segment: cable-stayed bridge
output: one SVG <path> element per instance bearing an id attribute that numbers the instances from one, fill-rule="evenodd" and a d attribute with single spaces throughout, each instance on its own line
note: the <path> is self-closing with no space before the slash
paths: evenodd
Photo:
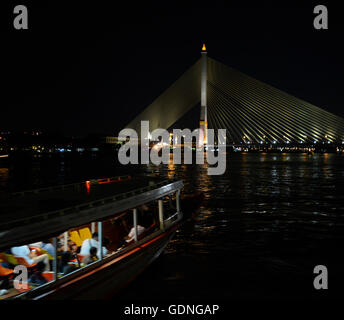
<path id="1" fill-rule="evenodd" d="M 204 55 L 150 105 L 125 127 L 134 129 L 140 134 L 140 120 L 150 120 L 150 131 L 159 128 L 169 128 L 189 111 L 201 105 L 201 115 L 200 124 L 202 129 L 202 124 L 211 129 L 223 129 L 227 130 L 227 144 L 249 143 L 254 144 L 272 143 L 276 144 L 301 143 L 309 144 L 322 143 L 331 143 L 342 144 L 344 140 L 344 119 L 316 106 L 297 98 L 271 86 L 246 75 L 215 60 L 206 56 L 205 50 L 203 50 Z"/>

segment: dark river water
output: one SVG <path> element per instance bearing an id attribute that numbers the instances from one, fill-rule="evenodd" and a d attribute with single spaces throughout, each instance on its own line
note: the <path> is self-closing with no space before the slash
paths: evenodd
<path id="1" fill-rule="evenodd" d="M 204 192 L 206 198 L 198 210 L 178 231 L 161 257 L 114 299 L 153 301 L 176 299 L 196 300 L 219 299 L 279 299 L 340 298 L 344 282 L 344 156 L 336 154 L 284 154 L 236 153 L 227 155 L 227 169 L 225 174 L 218 176 L 207 176 L 207 165 L 129 166 L 119 167 L 111 157 L 100 157 L 73 159 L 52 159 L 20 160 L 9 165 L 0 163 L 0 191 L 27 189 L 32 187 L 77 181 L 97 177 L 113 176 L 125 173 L 136 174 L 155 171 L 166 177 L 178 177 L 184 181 L 186 193 L 196 190 Z M 315 290 L 313 286 L 313 270 L 316 265 L 324 265 L 328 268 L 329 290 Z"/>

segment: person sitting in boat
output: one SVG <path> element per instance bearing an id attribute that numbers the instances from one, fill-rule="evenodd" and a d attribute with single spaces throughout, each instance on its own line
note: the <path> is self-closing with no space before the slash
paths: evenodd
<path id="1" fill-rule="evenodd" d="M 92 235 L 92 239 L 87 239 L 83 241 L 80 252 L 81 255 L 89 255 L 91 247 L 95 247 L 98 249 L 97 254 L 98 259 L 100 255 L 99 249 L 98 234 L 99 233 L 95 232 Z M 107 253 L 107 250 L 105 246 L 103 246 L 102 249 L 102 254 L 104 257 Z"/>
<path id="2" fill-rule="evenodd" d="M 59 266 L 59 272 L 63 273 L 64 275 L 76 270 L 77 266 L 74 264 L 72 264 L 70 263 L 74 257 L 73 256 L 71 252 L 72 251 L 66 251 L 61 254 L 61 256 Z"/>
<path id="3" fill-rule="evenodd" d="M 131 242 L 134 238 L 135 232 L 135 227 L 133 226 L 130 231 L 128 235 L 124 238 L 127 243 Z M 140 225 L 137 225 L 137 237 L 139 237 L 139 235 L 143 233 L 146 229 L 146 228 Z"/>
<path id="4" fill-rule="evenodd" d="M 43 262 L 44 264 L 44 271 L 50 271 L 50 267 L 49 258 L 48 254 L 36 255 L 35 250 L 30 251 L 29 247 L 26 245 L 22 245 L 24 246 L 12 247 L 11 249 L 11 253 L 16 257 L 21 257 L 25 259 L 28 265 L 38 264 L 39 262 Z"/>
<path id="5" fill-rule="evenodd" d="M 57 252 L 61 252 L 68 251 L 68 250 L 69 232 L 65 232 L 67 233 L 67 237 L 65 237 L 65 233 L 61 234 L 57 237 Z"/>
<path id="6" fill-rule="evenodd" d="M 10 284 L 9 279 L 13 274 L 13 270 L 12 270 L 9 268 L 6 267 L 8 266 L 0 257 L 0 296 L 5 295 L 9 293 L 8 289 L 10 289 Z"/>
<path id="7" fill-rule="evenodd" d="M 38 286 L 42 285 L 48 282 L 47 281 L 43 276 L 42 273 L 44 270 L 44 264 L 43 262 L 39 262 L 31 275 L 29 279 L 29 282 L 31 285 Z"/>
<path id="8" fill-rule="evenodd" d="M 84 257 L 82 261 L 82 264 L 87 265 L 97 260 L 98 260 L 97 255 L 97 248 L 95 247 L 91 247 L 90 250 L 89 254 Z"/>
<path id="9" fill-rule="evenodd" d="M 32 243 L 28 246 L 31 247 L 38 248 L 46 250 L 53 258 L 55 254 L 55 249 L 53 245 L 50 243 L 49 239 L 47 239 L 45 240 L 40 242 Z"/>
<path id="10" fill-rule="evenodd" d="M 68 240 L 67 252 L 68 251 L 70 251 L 72 254 L 73 255 L 75 256 L 80 251 L 78 247 L 74 241 L 70 240 Z"/>
<path id="11" fill-rule="evenodd" d="M 74 241 L 70 240 L 68 240 L 67 252 L 71 253 L 70 254 L 70 262 L 74 262 L 79 268 L 80 266 L 80 262 L 78 256 L 78 254 L 80 250 Z"/>

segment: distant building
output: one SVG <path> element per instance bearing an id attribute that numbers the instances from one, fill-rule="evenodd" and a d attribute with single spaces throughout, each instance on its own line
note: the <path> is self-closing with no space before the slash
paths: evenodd
<path id="1" fill-rule="evenodd" d="M 119 141 L 118 137 L 110 136 L 106 136 L 105 139 L 105 144 L 123 144 L 123 141 Z M 129 136 L 126 141 L 128 142 L 129 140 Z M 133 139 L 130 140 L 133 141 Z M 140 143 L 140 141 L 137 142 Z"/>
<path id="2" fill-rule="evenodd" d="M 119 143 L 118 138 L 119 137 L 106 136 L 105 139 L 105 143 L 108 144 L 117 144 Z"/>

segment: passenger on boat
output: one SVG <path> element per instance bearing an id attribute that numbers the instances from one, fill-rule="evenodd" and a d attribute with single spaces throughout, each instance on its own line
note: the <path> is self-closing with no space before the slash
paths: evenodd
<path id="1" fill-rule="evenodd" d="M 6 289 L 0 289 L 0 296 L 8 294 L 9 291 Z"/>
<path id="2" fill-rule="evenodd" d="M 73 257 L 72 253 L 70 251 L 66 251 L 62 253 L 61 256 L 59 267 L 59 271 L 64 274 L 67 274 L 75 270 L 76 268 L 77 267 L 73 264 L 70 264 L 71 260 L 72 262 Z"/>
<path id="3" fill-rule="evenodd" d="M 8 290 L 10 287 L 9 282 L 9 278 L 12 274 L 13 272 L 12 270 L 2 266 L 2 261 L 0 258 L 0 296 L 7 294 L 9 292 Z"/>
<path id="4" fill-rule="evenodd" d="M 38 264 L 39 262 L 43 262 L 44 264 L 44 271 L 50 271 L 50 267 L 49 258 L 48 254 L 44 254 L 37 256 L 34 250 L 30 251 L 29 247 L 26 245 L 23 246 L 13 247 L 11 249 L 12 254 L 17 257 L 23 257 L 26 261 L 28 265 Z"/>
<path id="5" fill-rule="evenodd" d="M 133 226 L 130 231 L 127 237 L 125 237 L 125 241 L 128 243 L 132 241 L 134 238 L 135 233 L 135 229 L 134 226 Z M 143 233 L 146 229 L 146 228 L 140 225 L 137 225 L 137 236 L 138 236 Z"/>
<path id="6" fill-rule="evenodd" d="M 41 242 L 38 242 L 30 244 L 29 247 L 40 248 L 46 250 L 53 258 L 55 255 L 55 251 L 54 247 L 50 242 L 48 239 Z"/>
<path id="7" fill-rule="evenodd" d="M 71 241 L 73 240 L 68 240 L 68 251 L 70 251 L 74 257 L 77 253 L 79 253 L 80 250 L 79 249 L 75 242 Z"/>
<path id="8" fill-rule="evenodd" d="M 29 279 L 30 284 L 34 285 L 35 286 L 39 286 L 44 284 L 47 283 L 47 280 L 43 277 L 42 272 L 43 272 L 45 267 L 43 262 L 42 261 L 38 263 L 34 271 L 31 275 Z"/>
<path id="9" fill-rule="evenodd" d="M 67 232 L 67 243 L 65 242 L 66 238 L 65 237 L 65 233 L 62 234 L 57 237 L 57 251 L 59 252 L 63 252 L 68 250 L 67 248 L 68 246 L 69 232 Z"/>
<path id="10" fill-rule="evenodd" d="M 92 239 L 87 239 L 83 241 L 80 252 L 81 255 L 88 255 L 90 252 L 91 247 L 96 247 L 98 251 L 97 254 L 98 259 L 100 255 L 99 249 L 98 234 L 99 233 L 95 232 L 92 235 Z M 104 257 L 107 253 L 107 250 L 105 246 L 102 247 L 102 253 Z"/>
<path id="11" fill-rule="evenodd" d="M 83 258 L 82 263 L 82 264 L 87 265 L 97 260 L 98 260 L 97 255 L 97 248 L 95 247 L 91 247 L 90 249 L 90 253 Z"/>
<path id="12" fill-rule="evenodd" d="M 73 251 L 77 251 L 78 249 L 78 247 L 74 241 L 70 239 L 70 234 L 69 232 L 65 232 L 57 237 L 58 242 L 57 245 L 57 250 L 58 252 Z M 67 234 L 67 236 L 64 235 Z"/>

